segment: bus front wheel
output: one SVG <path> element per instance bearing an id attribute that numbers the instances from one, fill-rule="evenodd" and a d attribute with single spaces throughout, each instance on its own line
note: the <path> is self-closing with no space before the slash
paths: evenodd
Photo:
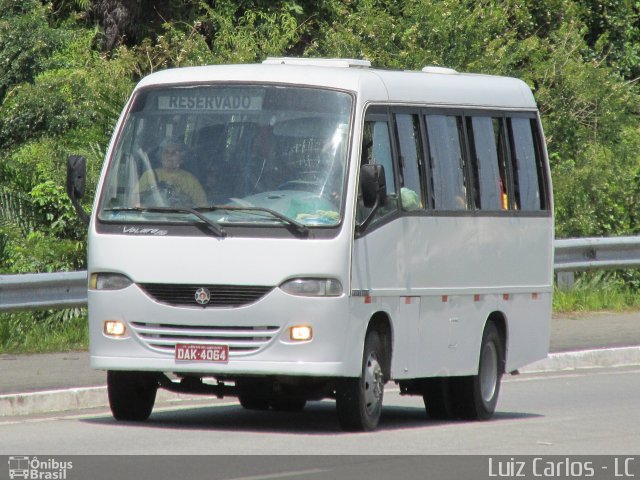
<path id="1" fill-rule="evenodd" d="M 111 411 L 115 419 L 126 421 L 143 421 L 147 420 L 151 413 L 154 405 L 158 386 L 158 382 L 155 374 L 144 372 L 114 371 L 107 371 L 107 386 L 109 403 Z"/>
<path id="2" fill-rule="evenodd" d="M 382 408 L 385 378 L 383 370 L 385 351 L 377 331 L 368 332 L 365 342 L 361 375 L 359 378 L 347 378 L 341 379 L 336 388 L 336 406 L 339 422 L 343 430 L 352 431 L 371 431 L 377 427 L 381 414 Z"/>

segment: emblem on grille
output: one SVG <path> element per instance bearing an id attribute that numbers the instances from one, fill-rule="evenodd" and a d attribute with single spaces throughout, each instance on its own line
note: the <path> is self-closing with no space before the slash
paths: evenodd
<path id="1" fill-rule="evenodd" d="M 195 300 L 198 304 L 203 305 L 205 305 L 209 303 L 211 299 L 211 295 L 209 290 L 207 288 L 201 287 L 196 290 L 195 295 Z"/>

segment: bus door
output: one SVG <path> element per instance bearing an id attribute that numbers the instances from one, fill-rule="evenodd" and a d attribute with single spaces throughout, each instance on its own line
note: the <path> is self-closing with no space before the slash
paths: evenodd
<path id="1" fill-rule="evenodd" d="M 397 172 L 396 151 L 389 114 L 386 107 L 373 107 L 367 111 L 363 134 L 361 157 L 361 164 L 378 164 L 384 167 L 387 195 L 386 201 L 373 212 L 358 202 L 357 219 L 360 224 L 366 223 L 366 227 L 358 230 L 354 246 L 353 288 L 370 292 L 378 310 L 384 312 L 390 317 L 393 333 L 393 355 L 391 367 L 394 378 L 411 376 L 415 370 L 417 345 L 416 341 L 420 307 L 420 298 L 410 294 L 408 279 L 409 265 L 412 259 L 410 253 L 406 251 L 406 224 L 399 211 L 400 198 Z"/>

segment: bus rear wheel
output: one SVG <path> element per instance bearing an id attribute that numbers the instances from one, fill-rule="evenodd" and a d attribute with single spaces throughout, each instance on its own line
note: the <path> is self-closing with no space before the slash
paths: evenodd
<path id="1" fill-rule="evenodd" d="M 385 376 L 383 370 L 385 364 L 384 349 L 378 333 L 374 331 L 367 334 L 363 355 L 362 371 L 360 378 L 343 378 L 336 387 L 336 406 L 339 422 L 342 429 L 348 431 L 371 431 L 377 427 L 382 410 Z"/>
<path id="2" fill-rule="evenodd" d="M 479 360 L 478 375 L 466 377 L 452 378 L 452 393 L 454 397 L 453 407 L 457 416 L 466 419 L 486 420 L 493 416 L 497 404 L 502 376 L 504 371 L 504 347 L 502 338 L 494 323 L 488 323 L 483 333 Z"/>
<path id="3" fill-rule="evenodd" d="M 158 386 L 158 382 L 155 374 L 144 372 L 114 371 L 107 371 L 107 386 L 109 403 L 112 414 L 115 419 L 125 421 L 143 421 L 147 420 L 151 413 L 154 405 Z"/>
<path id="4" fill-rule="evenodd" d="M 422 388 L 423 394 L 423 399 L 426 411 L 429 418 L 435 420 L 443 420 L 453 418 L 453 413 L 450 390 L 450 379 L 446 377 L 438 377 L 426 379 Z"/>

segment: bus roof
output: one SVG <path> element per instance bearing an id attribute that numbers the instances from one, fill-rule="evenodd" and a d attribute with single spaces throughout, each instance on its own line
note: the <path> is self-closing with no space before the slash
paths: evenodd
<path id="1" fill-rule="evenodd" d="M 154 73 L 142 79 L 136 88 L 163 85 L 198 84 L 216 82 L 231 82 L 298 85 L 341 89 L 357 93 L 361 102 L 386 102 L 402 104 L 426 104 L 462 107 L 532 109 L 536 108 L 535 100 L 529 87 L 522 81 L 514 78 L 476 74 L 461 73 L 443 67 L 426 67 L 421 71 L 401 71 L 370 68 L 368 61 L 361 60 L 341 59 L 270 58 L 261 64 L 218 65 L 169 69 Z"/>

